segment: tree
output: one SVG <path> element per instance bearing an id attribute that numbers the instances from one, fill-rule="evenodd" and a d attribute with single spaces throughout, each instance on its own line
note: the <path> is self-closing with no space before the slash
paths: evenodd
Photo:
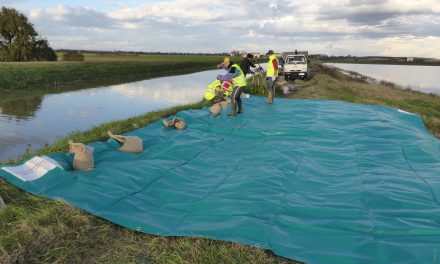
<path id="1" fill-rule="evenodd" d="M 39 39 L 34 42 L 33 51 L 33 55 L 35 59 L 35 60 L 42 61 L 42 60 L 55 61 L 57 60 L 57 56 L 55 52 L 49 45 L 47 40 L 43 39 Z"/>
<path id="2" fill-rule="evenodd" d="M 57 56 L 49 46 L 47 40 L 37 39 L 38 35 L 32 24 L 28 21 L 27 17 L 22 14 L 15 9 L 11 8 L 2 7 L 0 14 L 0 61 L 18 61 L 41 60 L 46 60 L 53 59 L 53 55 Z"/>

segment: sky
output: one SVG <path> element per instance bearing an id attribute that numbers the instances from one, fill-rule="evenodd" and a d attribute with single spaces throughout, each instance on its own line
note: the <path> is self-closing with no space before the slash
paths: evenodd
<path id="1" fill-rule="evenodd" d="M 178 52 L 204 52 L 213 53 L 237 50 L 266 53 L 270 48 L 277 52 L 299 50 L 307 50 L 313 54 L 364 56 L 369 55 L 440 58 L 440 0 L 247 0 L 149 0 L 144 1 L 128 0 L 124 1 L 104 0 L 67 0 L 63 1 L 41 0 L 0 0 L 0 6 L 12 7 L 25 14 L 41 36 L 47 39 L 54 49 L 67 49 Z"/>

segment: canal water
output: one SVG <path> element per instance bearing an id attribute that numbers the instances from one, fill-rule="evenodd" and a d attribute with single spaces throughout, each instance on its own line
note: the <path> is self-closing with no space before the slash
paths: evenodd
<path id="1" fill-rule="evenodd" d="M 103 123 L 122 119 L 173 106 L 200 101 L 208 84 L 214 80 L 218 74 L 223 74 L 225 70 L 210 70 L 196 73 L 169 77 L 158 78 L 125 84 L 72 91 L 62 91 L 55 93 L 45 90 L 34 89 L 30 91 L 0 91 L 0 161 L 19 157 L 28 149 L 34 150 L 76 131 L 83 131 Z M 332 64 L 342 69 L 353 71 L 382 80 L 388 80 L 405 87 L 440 94 L 440 67 L 415 66 L 342 64 Z"/>
<path id="2" fill-rule="evenodd" d="M 330 65 L 344 70 L 357 72 L 363 75 L 375 78 L 379 81 L 382 80 L 392 82 L 404 88 L 408 88 L 428 93 L 440 94 L 440 66 L 424 66 L 402 65 L 389 65 L 367 64 L 357 64 L 335 63 L 326 63 L 326 65 Z"/>
<path id="3" fill-rule="evenodd" d="M 64 137 L 73 131 L 83 131 L 100 124 L 116 120 L 124 119 L 152 111 L 188 103 L 200 101 L 208 84 L 214 80 L 218 74 L 224 74 L 225 70 L 211 70 L 190 74 L 159 78 L 118 85 L 73 91 L 67 91 L 56 94 L 49 94 L 44 90 L 0 92 L 0 162 L 21 156 L 28 149 L 36 150 L 47 144 L 53 143 L 57 139 Z"/>

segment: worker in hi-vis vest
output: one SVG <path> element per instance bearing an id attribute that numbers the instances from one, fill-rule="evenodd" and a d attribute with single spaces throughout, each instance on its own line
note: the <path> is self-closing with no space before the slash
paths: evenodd
<path id="1" fill-rule="evenodd" d="M 267 68 L 266 77 L 266 85 L 268 92 L 268 98 L 265 102 L 271 104 L 273 103 L 273 99 L 275 95 L 275 89 L 274 91 L 275 86 L 275 82 L 278 75 L 278 60 L 274 54 L 274 50 L 269 50 L 267 54 L 269 56 L 269 60 Z"/>
<path id="2" fill-rule="evenodd" d="M 216 78 L 222 82 L 227 81 L 232 82 L 232 86 L 231 101 L 231 113 L 228 115 L 233 116 L 243 113 L 242 102 L 240 97 L 243 90 L 247 84 L 246 78 L 244 74 L 239 65 L 232 63 L 229 58 L 224 58 L 223 63 L 219 64 L 217 68 L 223 68 L 228 72 L 224 75 L 220 75 Z M 236 104 L 237 102 L 238 108 L 238 112 Z"/>

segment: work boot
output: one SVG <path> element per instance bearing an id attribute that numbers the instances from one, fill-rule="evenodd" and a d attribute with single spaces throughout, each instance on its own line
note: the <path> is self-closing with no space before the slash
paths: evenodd
<path id="1" fill-rule="evenodd" d="M 268 98 L 265 102 L 269 104 L 272 104 L 273 102 L 273 93 L 274 92 L 270 91 L 268 93 Z"/>
<path id="2" fill-rule="evenodd" d="M 237 115 L 238 114 L 242 114 L 243 113 L 242 108 L 242 102 L 241 101 L 237 101 L 238 107 Z"/>
<path id="3" fill-rule="evenodd" d="M 236 116 L 237 115 L 236 108 L 236 104 L 234 103 L 235 104 L 231 104 L 231 113 L 227 115 L 232 116 Z"/>

